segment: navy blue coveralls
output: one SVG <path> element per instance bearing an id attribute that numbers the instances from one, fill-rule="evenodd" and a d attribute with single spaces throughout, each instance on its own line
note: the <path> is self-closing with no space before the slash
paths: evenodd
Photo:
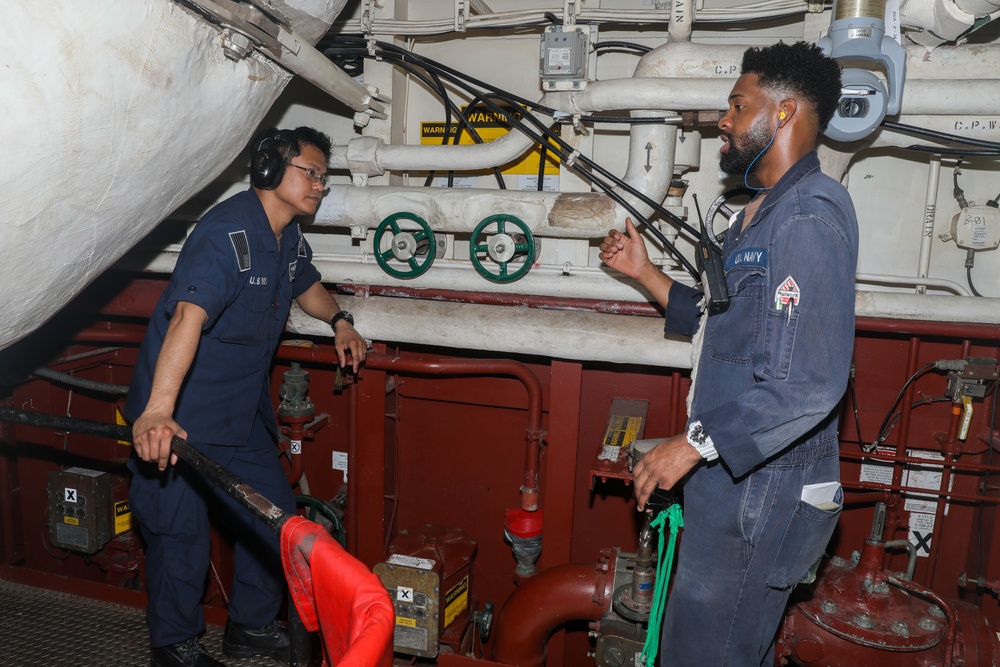
<path id="1" fill-rule="evenodd" d="M 840 510 L 826 511 L 801 500 L 803 485 L 839 481 L 838 407 L 846 387 L 853 350 L 858 228 L 853 204 L 844 186 L 822 173 L 815 151 L 801 158 L 769 192 L 746 231 L 742 212 L 723 241 L 725 270 L 731 302 L 727 311 L 709 316 L 695 381 L 690 421 L 699 421 L 718 451 L 719 459 L 697 467 L 683 487 L 685 525 L 663 628 L 663 666 L 726 667 L 772 665 L 775 635 L 792 589 L 822 555 L 835 527 Z M 698 328 L 700 292 L 676 282 L 669 293 L 666 330 L 690 335 Z"/>
<path id="2" fill-rule="evenodd" d="M 257 194 L 251 189 L 234 196 L 212 208 L 195 227 L 180 253 L 169 284 L 156 306 L 141 347 L 125 410 L 126 417 L 133 422 L 141 415 L 149 399 L 156 362 L 172 314 L 180 300 L 199 305 L 208 315 L 196 354 L 176 402 L 174 419 L 187 431 L 189 442 L 287 512 L 295 512 L 295 499 L 277 458 L 277 428 L 269 388 L 269 367 L 293 301 L 321 278 L 311 261 L 311 251 L 295 222 L 285 228 L 278 243 Z M 229 602 L 229 619 L 254 628 L 272 622 L 280 608 L 284 589 L 276 535 L 264 523 L 181 462 L 160 473 L 155 463 L 144 463 L 133 453 L 128 466 L 133 474 L 129 498 L 146 543 L 146 576 L 150 602 L 146 611 L 152 648 L 188 640 L 204 631 L 202 601 L 209 564 L 209 505 L 220 510 L 220 525 L 231 528 L 236 538 L 233 587 Z"/>

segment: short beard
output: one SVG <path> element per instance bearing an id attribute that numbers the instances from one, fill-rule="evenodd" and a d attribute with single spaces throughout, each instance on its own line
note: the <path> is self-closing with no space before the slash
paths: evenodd
<path id="1" fill-rule="evenodd" d="M 737 146 L 737 137 L 727 133 L 729 140 L 729 149 L 720 155 L 720 169 L 727 174 L 741 176 L 754 173 L 759 164 L 758 159 L 769 146 L 773 137 L 765 119 L 761 118 L 747 131 L 738 138 L 743 146 Z"/>

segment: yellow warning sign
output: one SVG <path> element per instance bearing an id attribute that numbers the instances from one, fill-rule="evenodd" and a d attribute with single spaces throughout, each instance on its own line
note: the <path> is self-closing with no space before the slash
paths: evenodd
<path id="1" fill-rule="evenodd" d="M 478 106 L 471 110 L 466 105 L 461 110 L 468 123 L 476 132 L 483 143 L 489 143 L 507 134 L 512 129 L 506 115 Z M 456 144 L 456 136 L 458 145 L 471 145 L 477 143 L 464 123 L 454 117 L 449 128 L 444 122 L 421 122 L 421 144 L 426 145 Z M 541 156 L 540 146 L 536 145 L 527 153 L 515 160 L 500 167 L 502 173 L 516 175 L 537 175 Z M 559 161 L 552 151 L 546 150 L 543 175 L 559 175 Z M 524 115 L 521 108 L 508 105 L 500 105 L 516 119 L 520 119 Z M 489 171 L 469 172 L 489 175 Z M 560 127 L 556 126 L 553 131 L 560 134 Z"/>
<path id="2" fill-rule="evenodd" d="M 611 415 L 603 442 L 603 446 L 611 446 L 620 447 L 635 440 L 643 421 L 642 417 L 619 415 Z"/>
<path id="3" fill-rule="evenodd" d="M 447 627 L 467 608 L 468 602 L 469 576 L 466 576 L 455 586 L 448 591 L 445 596 L 445 617 L 444 626 Z"/>
<path id="4" fill-rule="evenodd" d="M 78 526 L 80 522 L 77 518 L 73 517 L 65 516 L 63 518 L 64 523 L 71 525 Z"/>
<path id="5" fill-rule="evenodd" d="M 129 425 L 123 414 L 120 408 L 117 405 L 115 408 L 115 419 L 116 423 L 120 426 L 124 426 Z M 129 441 L 119 440 L 118 443 L 119 444 L 127 446 L 131 446 L 133 444 Z"/>
<path id="6" fill-rule="evenodd" d="M 397 616 L 396 619 L 396 624 L 411 627 L 416 627 L 417 623 L 415 619 Z"/>
<path id="7" fill-rule="evenodd" d="M 118 535 L 133 529 L 132 515 L 130 508 L 129 501 L 119 501 L 114 503 L 114 534 Z"/>

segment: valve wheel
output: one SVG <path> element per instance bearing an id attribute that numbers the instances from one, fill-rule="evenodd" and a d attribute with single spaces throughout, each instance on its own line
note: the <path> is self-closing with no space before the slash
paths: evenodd
<path id="1" fill-rule="evenodd" d="M 754 196 L 754 191 L 744 187 L 740 187 L 725 192 L 714 200 L 708 209 L 705 220 L 705 224 L 710 236 L 710 240 L 716 247 L 721 247 L 721 243 L 725 236 L 725 232 L 715 233 L 715 217 L 720 214 L 724 216 L 728 224 L 734 215 L 738 213 L 740 209 L 734 209 L 729 205 L 734 199 L 746 198 L 748 203 Z"/>
<path id="2" fill-rule="evenodd" d="M 377 226 L 373 238 L 373 245 L 376 261 L 387 274 L 400 279 L 411 279 L 420 276 L 430 268 L 435 258 L 435 239 L 434 234 L 428 223 L 414 213 L 400 212 L 387 217 Z M 401 219 L 417 223 L 420 227 L 418 231 L 404 230 L 397 224 Z M 408 265 L 408 269 L 397 268 L 389 264 L 391 259 Z M 388 230 L 392 232 L 387 249 L 383 249 L 382 242 Z"/>
<path id="3" fill-rule="evenodd" d="M 535 242 L 530 230 L 524 222 L 513 216 L 500 214 L 486 217 L 473 230 L 470 240 L 470 258 L 476 271 L 483 277 L 493 282 L 502 283 L 513 282 L 523 277 L 531 269 L 536 257 Z M 509 263 L 517 256 L 524 256 L 523 264 L 511 273 L 508 268 Z M 520 241 L 507 231 L 508 222 L 516 228 L 515 234 L 521 234 L 525 240 Z M 498 272 L 493 272 L 483 264 L 487 257 L 498 266 Z M 483 231 L 491 225 L 496 225 L 495 232 L 487 236 Z"/>

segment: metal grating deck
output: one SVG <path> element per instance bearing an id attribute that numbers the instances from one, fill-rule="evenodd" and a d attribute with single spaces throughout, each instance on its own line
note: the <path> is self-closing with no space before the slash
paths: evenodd
<path id="1" fill-rule="evenodd" d="M 0 667 L 146 667 L 149 663 L 148 638 L 144 612 L 133 608 L 0 580 Z M 230 660 L 222 655 L 222 627 L 209 626 L 201 641 L 214 657 L 233 667 L 281 667 L 284 663 L 265 658 Z"/>

